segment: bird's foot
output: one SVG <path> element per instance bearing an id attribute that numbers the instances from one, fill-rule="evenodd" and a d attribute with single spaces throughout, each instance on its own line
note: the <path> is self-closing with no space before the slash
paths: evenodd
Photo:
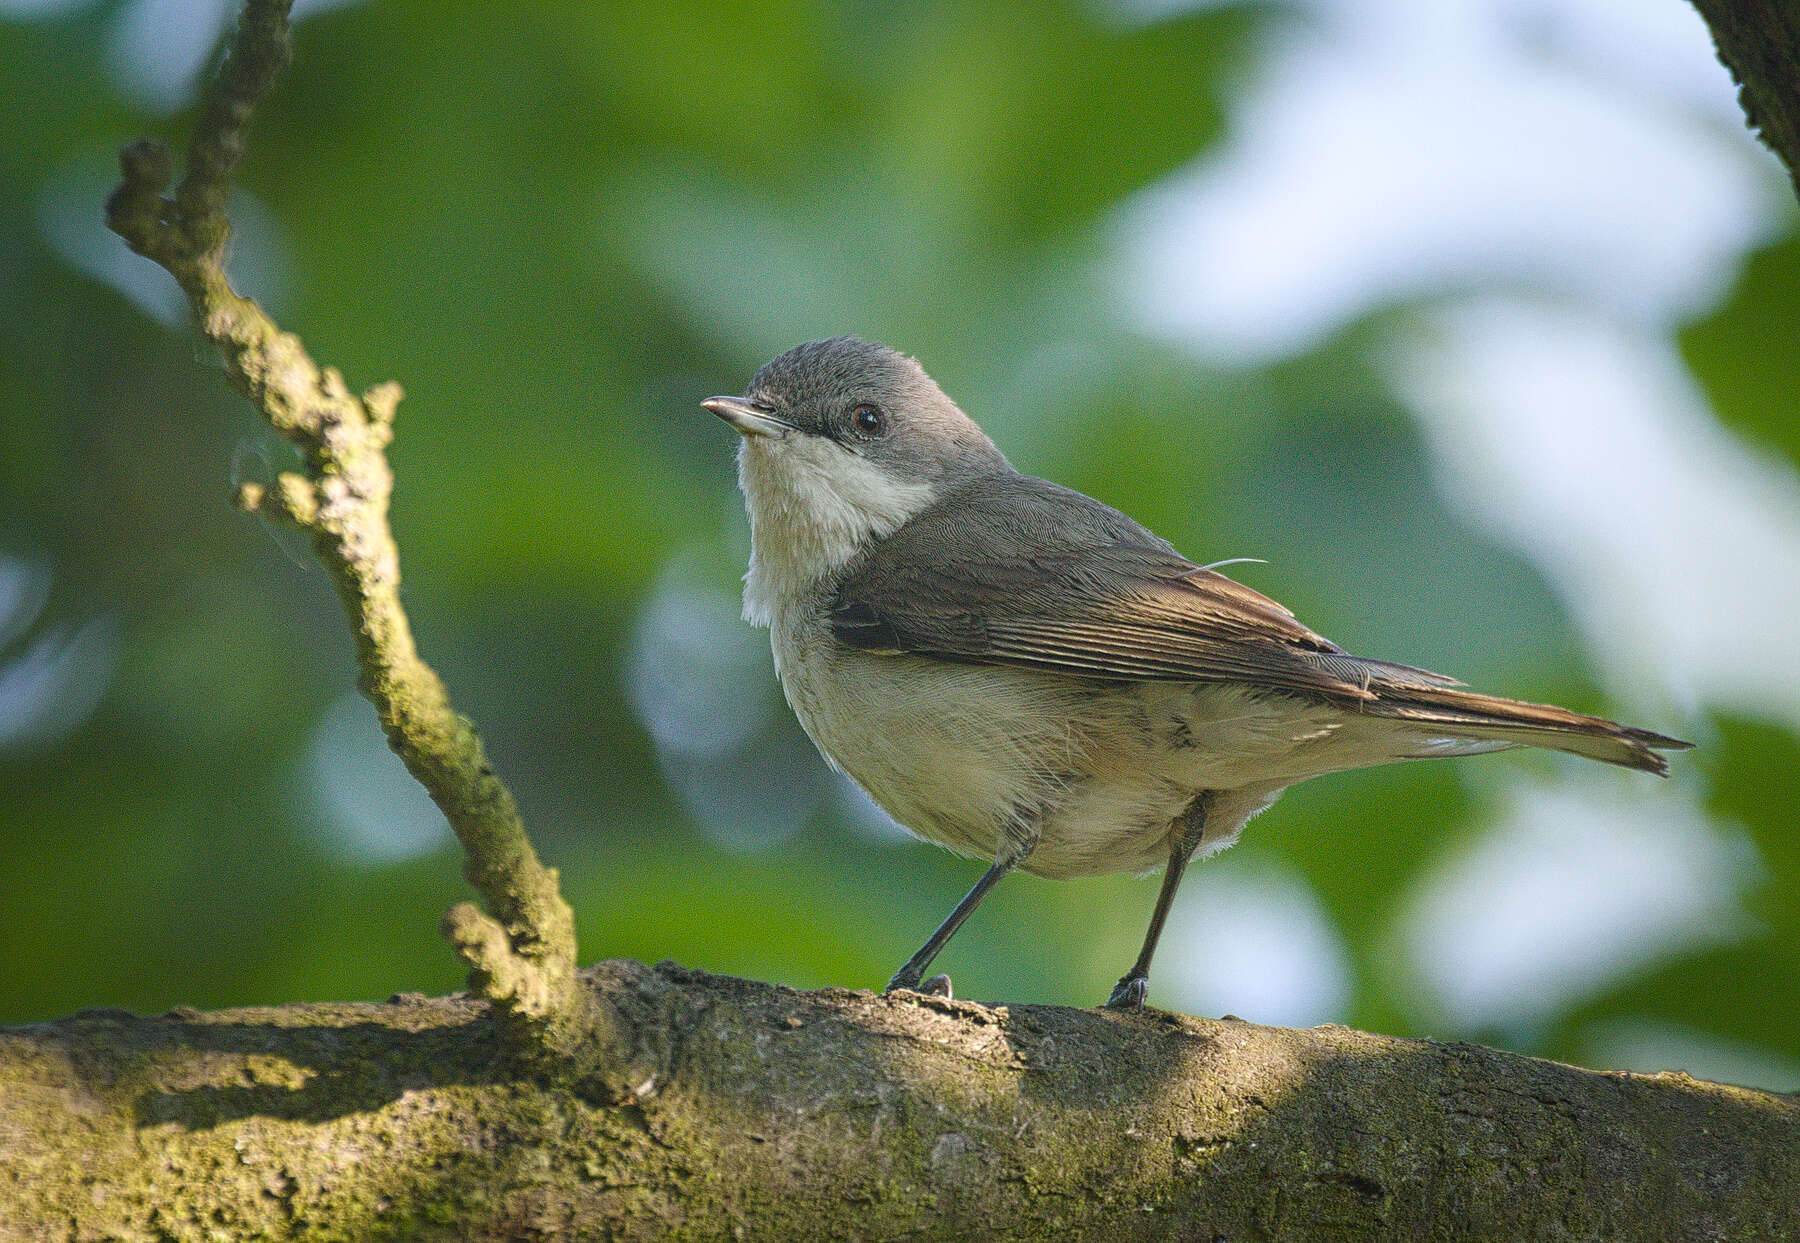
<path id="1" fill-rule="evenodd" d="M 902 990 L 946 998 L 952 997 L 952 982 L 947 974 L 939 973 L 921 981 L 918 972 L 904 967 L 892 977 L 883 991 L 885 995 Z"/>
<path id="2" fill-rule="evenodd" d="M 1124 977 L 1118 982 L 1105 1004 L 1106 1008 L 1122 1010 L 1134 1010 L 1142 1008 L 1146 999 L 1148 988 L 1147 977 L 1137 974 L 1132 974 Z"/>
<path id="3" fill-rule="evenodd" d="M 903 990 L 917 990 L 920 980 L 920 972 L 910 966 L 904 966 L 891 977 L 883 990 L 884 995 Z"/>

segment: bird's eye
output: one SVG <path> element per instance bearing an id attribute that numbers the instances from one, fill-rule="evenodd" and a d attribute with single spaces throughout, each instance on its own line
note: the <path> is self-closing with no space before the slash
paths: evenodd
<path id="1" fill-rule="evenodd" d="M 866 438 L 872 438 L 883 434 L 886 428 L 886 418 L 878 407 L 868 404 L 856 406 L 851 413 L 851 424 L 858 434 Z"/>

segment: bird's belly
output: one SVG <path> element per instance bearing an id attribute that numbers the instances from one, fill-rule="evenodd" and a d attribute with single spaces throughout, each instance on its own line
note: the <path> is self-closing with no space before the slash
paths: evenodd
<path id="1" fill-rule="evenodd" d="M 1282 787 L 1308 776 L 1398 758 L 1389 743 L 1334 707 L 1232 686 L 1175 682 L 1103 683 L 1018 667 L 949 663 L 916 656 L 875 654 L 844 649 L 819 630 L 777 624 L 771 637 L 785 693 L 803 727 L 829 761 L 856 781 L 895 819 L 917 835 L 962 853 L 993 859 L 1005 843 L 1036 835 L 1036 846 L 1020 866 L 1052 878 L 1151 869 L 1166 861 L 1171 825 L 1201 791 L 1241 792 L 1219 806 L 1233 809 L 1208 825 L 1203 850 L 1221 849 Z"/>

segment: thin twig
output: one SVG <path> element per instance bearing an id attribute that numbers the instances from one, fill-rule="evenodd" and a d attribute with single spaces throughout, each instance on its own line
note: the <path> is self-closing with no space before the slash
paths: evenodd
<path id="1" fill-rule="evenodd" d="M 391 381 L 353 395 L 336 369 L 318 366 L 295 335 L 283 331 L 253 302 L 231 289 L 224 267 L 231 174 L 242 157 L 249 117 L 290 57 L 288 0 L 247 0 L 234 41 L 201 110 L 180 185 L 167 197 L 174 164 L 167 150 L 148 141 L 131 144 L 121 152 L 122 183 L 108 202 L 108 223 L 132 248 L 168 269 L 187 294 L 202 333 L 223 349 L 229 377 L 303 457 L 304 472 L 282 474 L 272 489 L 245 483 L 236 497 L 240 507 L 306 530 L 341 596 L 356 643 L 361 689 L 375 705 L 391 746 L 443 811 L 465 850 L 465 872 L 494 917 L 465 902 L 448 911 L 443 931 L 471 966 L 471 989 L 493 1002 L 517 1046 L 543 1051 L 602 1050 L 616 1037 L 608 1016 L 589 1011 L 589 994 L 575 980 L 576 944 L 572 912 L 560 895 L 556 872 L 543 866 L 531 846 L 512 795 L 492 770 L 472 725 L 452 708 L 442 681 L 418 653 L 399 595 L 399 555 L 386 517 L 394 479 L 385 455 L 402 389 Z"/>

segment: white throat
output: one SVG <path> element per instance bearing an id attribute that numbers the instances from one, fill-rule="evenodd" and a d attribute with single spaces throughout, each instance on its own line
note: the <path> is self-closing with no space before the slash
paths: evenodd
<path id="1" fill-rule="evenodd" d="M 745 579 L 744 618 L 759 627 L 775 625 L 789 610 L 802 606 L 820 581 L 844 567 L 870 540 L 885 537 L 934 501 L 938 490 L 931 484 L 904 482 L 826 439 L 802 434 L 779 439 L 747 438 L 739 449 L 739 479 L 751 525 L 752 555 Z"/>

